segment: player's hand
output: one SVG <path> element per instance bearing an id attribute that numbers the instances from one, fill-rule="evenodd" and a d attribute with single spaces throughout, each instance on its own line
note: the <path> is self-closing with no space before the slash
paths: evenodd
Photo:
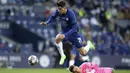
<path id="1" fill-rule="evenodd" d="M 47 25 L 46 22 L 41 22 L 40 25 Z"/>

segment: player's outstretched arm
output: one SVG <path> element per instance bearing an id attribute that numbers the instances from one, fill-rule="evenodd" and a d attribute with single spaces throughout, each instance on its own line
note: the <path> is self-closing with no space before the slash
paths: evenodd
<path id="1" fill-rule="evenodd" d="M 45 22 L 42 22 L 39 24 L 43 25 L 47 25 L 53 21 L 57 16 L 58 15 L 58 11 L 56 10 L 54 14 L 51 15 L 49 19 Z"/>

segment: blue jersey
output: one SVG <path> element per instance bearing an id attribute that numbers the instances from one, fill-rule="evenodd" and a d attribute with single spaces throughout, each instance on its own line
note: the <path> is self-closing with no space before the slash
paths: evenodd
<path id="1" fill-rule="evenodd" d="M 77 35 L 79 28 L 76 22 L 76 17 L 74 13 L 71 9 L 67 9 L 67 10 L 66 14 L 59 14 L 58 10 L 56 10 L 56 11 L 49 19 L 46 23 L 47 24 L 48 24 L 55 19 L 59 20 L 61 23 L 62 28 L 62 32 L 65 36 L 66 37 L 71 36 L 69 35 L 73 36 Z"/>

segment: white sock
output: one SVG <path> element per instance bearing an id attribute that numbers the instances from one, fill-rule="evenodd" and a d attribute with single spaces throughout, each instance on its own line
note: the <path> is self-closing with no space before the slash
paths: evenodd
<path id="1" fill-rule="evenodd" d="M 72 65 L 74 65 L 75 61 L 76 60 L 70 60 L 69 63 L 69 67 Z"/>
<path id="2" fill-rule="evenodd" d="M 86 56 L 82 56 L 83 61 L 90 61 L 90 59 L 88 55 Z"/>
<path id="3" fill-rule="evenodd" d="M 83 48 L 88 52 L 90 48 L 90 45 L 88 44 Z"/>
<path id="4" fill-rule="evenodd" d="M 65 55 L 63 49 L 63 45 L 61 41 L 58 45 L 57 43 L 56 45 L 61 56 L 64 56 Z"/>

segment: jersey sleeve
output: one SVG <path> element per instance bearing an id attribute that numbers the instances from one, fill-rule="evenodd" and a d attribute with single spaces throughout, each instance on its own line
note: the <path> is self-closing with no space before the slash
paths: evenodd
<path id="1" fill-rule="evenodd" d="M 58 11 L 56 10 L 52 15 L 51 17 L 50 15 L 50 17 L 46 22 L 47 25 L 55 19 L 58 15 Z"/>
<path id="2" fill-rule="evenodd" d="M 65 32 L 65 37 L 67 37 L 74 32 L 75 32 L 79 31 L 76 29 L 78 28 L 77 25 L 76 21 L 76 17 L 73 11 L 71 9 L 69 12 L 69 16 L 70 24 L 72 25 L 72 29 L 70 30 L 66 33 Z"/>

